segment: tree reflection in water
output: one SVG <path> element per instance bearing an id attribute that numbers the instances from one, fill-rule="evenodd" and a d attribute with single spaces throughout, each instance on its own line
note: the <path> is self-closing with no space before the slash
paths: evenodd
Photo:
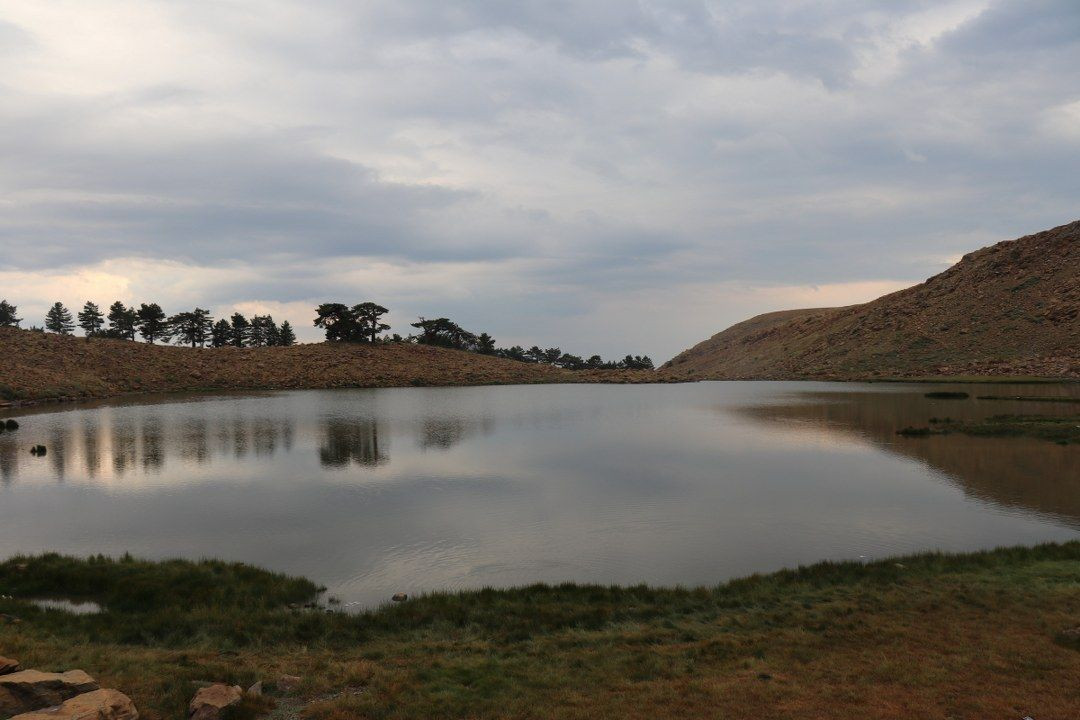
<path id="1" fill-rule="evenodd" d="M 388 456 L 380 450 L 378 424 L 372 419 L 345 420 L 341 419 L 326 419 L 322 425 L 322 443 L 319 449 L 319 457 L 322 467 L 341 468 L 354 464 L 370 467 L 378 466 L 388 462 Z"/>

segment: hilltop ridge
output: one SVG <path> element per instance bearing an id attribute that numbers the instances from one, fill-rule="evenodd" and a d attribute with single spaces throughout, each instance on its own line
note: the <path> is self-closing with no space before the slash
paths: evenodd
<path id="1" fill-rule="evenodd" d="M 863 304 L 843 307 L 791 310 L 763 314 L 737 324 L 684 351 L 661 367 L 673 379 L 858 379 L 945 376 L 1033 376 L 1057 378 L 1080 378 L 1080 220 L 1042 232 L 1003 242 L 967 254 L 955 265 L 922 283 Z"/>
<path id="2" fill-rule="evenodd" d="M 301 344 L 290 347 L 220 348 L 191 348 L 94 337 L 87 338 L 0 327 L 0 403 L 28 401 L 62 397 L 69 399 L 112 396 L 129 393 L 158 393 L 212 390 L 320 389 L 342 387 L 382 387 L 594 382 L 617 383 L 658 381 L 656 373 L 649 371 L 611 370 L 572 371 L 545 364 L 527 363 L 459 350 L 409 343 L 333 343 Z"/>

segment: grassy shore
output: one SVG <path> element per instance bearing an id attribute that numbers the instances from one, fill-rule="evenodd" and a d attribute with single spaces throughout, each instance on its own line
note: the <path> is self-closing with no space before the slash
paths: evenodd
<path id="1" fill-rule="evenodd" d="M 662 718 L 666 717 L 857 718 L 1080 717 L 1080 645 L 1069 630 L 1080 625 L 1080 542 L 962 555 L 929 554 L 869 563 L 831 563 L 738 580 L 714 588 L 680 589 L 542 586 L 427 596 L 359 615 L 303 608 L 320 594 L 314 583 L 235 564 L 67 558 L 53 555 L 11 559 L 0 566 L 0 610 L 21 622 L 0 622 L 0 652 L 42 669 L 81 668 L 133 696 L 144 718 L 181 718 L 197 681 L 264 682 L 277 703 L 274 716 L 313 718 Z M 32 596 L 98 601 L 105 612 L 81 616 L 39 608 L 25 601 Z M 290 694 L 273 687 L 282 673 L 302 676 L 302 685 Z"/>
<path id="2" fill-rule="evenodd" d="M 924 437 L 957 433 L 980 437 L 1029 437 L 1050 441 L 1063 445 L 1080 444 L 1080 415 L 1057 416 L 1051 415 L 1021 415 L 1003 414 L 976 421 L 959 421 L 948 418 L 930 418 L 928 427 L 906 427 L 897 433 L 909 437 Z"/>

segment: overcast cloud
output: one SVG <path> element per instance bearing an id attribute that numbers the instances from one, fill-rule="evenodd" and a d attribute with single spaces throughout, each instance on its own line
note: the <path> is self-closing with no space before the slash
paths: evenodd
<path id="1" fill-rule="evenodd" d="M 377 300 L 391 308 L 394 329 L 404 333 L 416 315 L 448 315 L 470 329 L 492 332 L 501 343 L 553 344 L 576 353 L 648 353 L 659 361 L 748 315 L 787 307 L 858 302 L 926 278 L 974 248 L 1080 218 L 1080 5 L 1073 0 L 695 2 L 668 0 L 445 0 L 343 1 L 6 0 L 0 9 L 0 291 L 37 325 L 51 301 L 159 301 L 171 312 L 198 304 L 219 313 L 271 311 L 315 340 L 311 309 L 316 302 Z"/>

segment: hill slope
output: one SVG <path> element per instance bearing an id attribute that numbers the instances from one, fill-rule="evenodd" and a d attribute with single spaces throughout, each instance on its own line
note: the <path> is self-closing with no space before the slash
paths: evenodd
<path id="1" fill-rule="evenodd" d="M 624 371 L 572 371 L 436 347 L 399 343 L 381 345 L 322 343 L 290 347 L 234 348 L 193 348 L 145 344 L 140 342 L 66 336 L 0 327 L 0 402 L 63 397 L 103 397 L 131 392 L 171 392 L 189 390 L 245 390 L 348 387 L 370 387 L 595 382 L 656 382 L 656 373 Z"/>
<path id="2" fill-rule="evenodd" d="M 997 244 L 966 255 L 954 266 L 921 284 L 858 306 L 785 311 L 761 315 L 733 326 L 673 358 L 661 368 L 677 379 L 730 379 L 857 378 L 965 375 L 1018 375 L 1052 377 L 1080 377 L 1080 225 L 1080 220 L 1048 231 Z"/>

